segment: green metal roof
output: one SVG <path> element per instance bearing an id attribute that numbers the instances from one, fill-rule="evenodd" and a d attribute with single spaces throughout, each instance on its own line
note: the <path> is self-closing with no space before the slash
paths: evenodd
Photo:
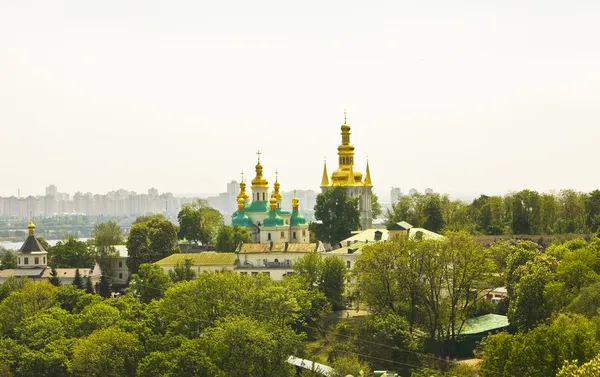
<path id="1" fill-rule="evenodd" d="M 386 228 L 388 230 L 407 230 L 413 227 L 412 226 L 412 225 L 404 221 L 402 221 L 391 225 Z"/>
<path id="2" fill-rule="evenodd" d="M 216 252 L 202 252 L 193 254 L 187 253 L 179 253 L 173 254 L 156 262 L 156 264 L 163 266 L 165 265 L 169 266 L 170 265 L 184 264 L 188 260 L 190 260 L 193 266 L 227 265 L 234 265 L 237 258 L 236 253 Z"/>
<path id="3" fill-rule="evenodd" d="M 245 227 L 253 225 L 253 224 L 250 218 L 243 212 L 237 212 L 237 214 L 232 220 L 232 225 L 239 225 L 237 226 Z"/>
<path id="4" fill-rule="evenodd" d="M 306 222 L 305 218 L 299 214 L 297 210 L 294 210 L 290 219 L 290 224 L 291 226 L 304 225 Z"/>
<path id="5" fill-rule="evenodd" d="M 465 335 L 482 333 L 490 331 L 504 328 L 509 326 L 509 324 L 507 316 L 500 315 L 494 314 L 487 314 L 479 317 L 471 318 L 466 320 L 462 330 L 461 334 Z"/>
<path id="6" fill-rule="evenodd" d="M 245 208 L 245 212 L 266 212 L 269 210 L 268 207 L 268 202 L 266 201 L 253 201 L 249 206 Z"/>
<path id="7" fill-rule="evenodd" d="M 263 222 L 263 226 L 271 227 L 272 226 L 283 226 L 284 224 L 284 219 L 277 215 L 278 214 L 274 211 L 269 212 L 269 217 L 265 218 Z"/>

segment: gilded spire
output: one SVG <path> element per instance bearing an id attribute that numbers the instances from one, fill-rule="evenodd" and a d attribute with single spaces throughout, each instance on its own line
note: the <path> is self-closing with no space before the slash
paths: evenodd
<path id="1" fill-rule="evenodd" d="M 324 166 L 322 178 L 321 187 L 325 187 L 329 186 L 329 182 L 328 175 L 327 171 L 326 160 L 324 162 Z"/>
<path id="2" fill-rule="evenodd" d="M 294 190 L 294 197 L 292 199 L 292 207 L 293 211 L 298 211 L 299 205 L 299 200 L 296 195 L 296 190 Z"/>
<path id="3" fill-rule="evenodd" d="M 248 200 L 249 197 L 247 193 L 246 192 L 246 183 L 244 177 L 244 172 L 242 171 L 241 173 L 242 179 L 240 183 L 240 192 L 237 196 L 238 202 L 239 204 L 239 199 L 242 198 L 244 199 L 244 202 Z"/>
<path id="4" fill-rule="evenodd" d="M 31 236 L 33 236 L 35 231 L 35 226 L 31 219 L 30 220 L 30 221 L 28 225 L 28 229 L 30 237 Z"/>
<path id="5" fill-rule="evenodd" d="M 263 171 L 263 167 L 260 162 L 260 155 L 262 154 L 259 150 L 257 153 L 258 159 L 258 161 L 255 167 L 256 172 L 256 176 L 255 177 L 252 181 L 252 186 L 253 188 L 258 187 L 268 188 L 268 182 L 262 175 Z"/>
<path id="6" fill-rule="evenodd" d="M 364 181 L 364 185 L 367 186 L 372 186 L 372 184 L 370 174 L 369 163 L 367 158 L 366 171 L 366 173 Z"/>
<path id="7" fill-rule="evenodd" d="M 278 171 L 276 170 L 275 172 L 276 176 L 276 180 L 274 184 L 274 192 L 272 193 L 272 197 L 274 197 L 278 202 L 281 201 L 282 197 L 281 193 L 280 192 L 280 184 L 278 181 Z"/>
<path id="8" fill-rule="evenodd" d="M 348 177 L 347 185 L 350 186 L 354 186 L 355 184 L 354 174 L 352 164 L 350 167 L 350 171 Z"/>

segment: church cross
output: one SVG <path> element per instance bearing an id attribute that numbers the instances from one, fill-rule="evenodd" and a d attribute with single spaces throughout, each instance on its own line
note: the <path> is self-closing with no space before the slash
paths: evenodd
<path id="1" fill-rule="evenodd" d="M 262 154 L 259 149 L 256 154 L 257 154 L 258 158 L 258 162 L 260 162 L 260 155 Z"/>

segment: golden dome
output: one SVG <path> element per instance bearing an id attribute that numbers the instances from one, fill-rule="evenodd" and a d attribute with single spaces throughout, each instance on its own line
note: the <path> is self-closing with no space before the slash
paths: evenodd
<path id="1" fill-rule="evenodd" d="M 350 143 L 350 132 L 351 128 L 346 121 L 346 113 L 344 113 L 344 123 L 341 128 L 342 143 L 338 146 L 338 160 L 339 166 L 337 170 L 332 173 L 331 180 L 331 186 L 361 186 L 363 185 L 362 181 L 363 177 L 362 173 L 353 170 L 354 160 L 354 147 Z M 323 178 L 322 182 L 322 186 L 325 181 Z"/>
<path id="2" fill-rule="evenodd" d="M 256 174 L 255 178 L 251 181 L 253 189 L 254 188 L 259 187 L 268 188 L 268 181 L 262 176 L 263 172 L 263 167 L 260 162 L 260 157 L 261 153 L 259 150 L 257 153 L 258 157 L 258 161 L 255 167 Z"/>
<path id="3" fill-rule="evenodd" d="M 294 197 L 292 199 L 292 209 L 295 211 L 297 211 L 299 207 L 299 200 L 296 195 L 296 191 L 294 189 Z"/>
<path id="4" fill-rule="evenodd" d="M 270 203 L 270 207 L 271 211 L 275 211 L 277 207 L 277 199 L 275 197 L 271 196 L 269 203 Z"/>
<path id="5" fill-rule="evenodd" d="M 242 170 L 242 179 L 240 183 L 240 192 L 237 196 L 237 199 L 242 198 L 246 201 L 248 200 L 249 196 L 246 192 L 246 183 L 244 179 L 244 174 Z"/>
<path id="6" fill-rule="evenodd" d="M 239 195 L 237 200 L 238 206 L 238 211 L 244 211 L 245 205 L 245 199 L 243 197 L 239 197 Z"/>
<path id="7" fill-rule="evenodd" d="M 272 197 L 274 197 L 277 201 L 278 202 L 282 200 L 282 196 L 280 192 L 280 184 L 278 181 L 278 171 L 275 172 L 276 176 L 276 180 L 274 184 L 274 192 L 272 193 Z"/>
<path id="8" fill-rule="evenodd" d="M 35 226 L 31 219 L 28 225 L 28 227 L 29 235 L 33 236 L 34 235 L 35 227 Z"/>

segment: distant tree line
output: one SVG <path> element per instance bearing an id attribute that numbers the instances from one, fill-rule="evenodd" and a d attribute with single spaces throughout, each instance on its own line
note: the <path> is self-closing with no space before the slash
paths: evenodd
<path id="1" fill-rule="evenodd" d="M 572 190 L 562 190 L 558 192 L 541 193 L 531 190 L 523 190 L 502 196 L 492 196 L 482 195 L 469 204 L 459 200 L 450 200 L 448 195 L 435 193 L 429 194 L 418 193 L 402 197 L 387 210 L 385 217 L 388 224 L 405 221 L 417 227 L 422 227 L 436 232 L 447 231 L 467 231 L 473 234 L 500 235 L 505 234 L 562 234 L 569 233 L 580 234 L 595 233 L 600 225 L 600 190 L 595 190 L 589 193 L 579 192 Z"/>

